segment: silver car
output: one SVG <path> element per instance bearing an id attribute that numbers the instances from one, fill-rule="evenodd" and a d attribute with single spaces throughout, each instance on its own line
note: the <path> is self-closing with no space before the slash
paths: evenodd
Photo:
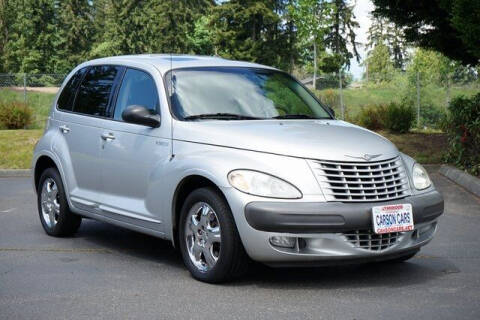
<path id="1" fill-rule="evenodd" d="M 54 236 L 68 236 L 76 232 L 83 217 L 100 220 L 171 241 L 181 252 L 185 265 L 196 279 L 208 282 L 221 282 L 243 274 L 252 260 L 273 266 L 317 265 L 379 261 L 402 261 L 410 258 L 432 239 L 437 227 L 437 219 L 443 212 L 443 198 L 434 188 L 425 169 L 380 135 L 346 122 L 335 119 L 333 111 L 319 102 L 314 95 L 288 74 L 266 66 L 211 57 L 159 55 L 137 55 L 105 58 L 82 63 L 67 76 L 53 104 L 43 136 L 36 146 L 33 159 L 33 184 L 38 196 L 38 209 L 41 222 L 47 234 Z"/>

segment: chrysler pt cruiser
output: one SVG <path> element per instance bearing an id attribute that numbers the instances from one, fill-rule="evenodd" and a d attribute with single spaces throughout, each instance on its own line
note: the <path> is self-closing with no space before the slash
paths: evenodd
<path id="1" fill-rule="evenodd" d="M 47 234 L 58 237 L 72 235 L 77 231 L 83 218 L 96 219 L 171 241 L 181 252 L 185 265 L 195 278 L 207 282 L 220 282 L 241 275 L 252 260 L 272 266 L 315 265 L 385 261 L 405 261 L 413 256 L 432 239 L 437 227 L 437 219 L 443 212 L 443 198 L 435 189 L 425 169 L 380 135 L 344 121 L 336 120 L 332 110 L 317 100 L 314 95 L 288 74 L 266 66 L 211 57 L 156 55 L 110 57 L 91 61 L 78 66 L 67 76 L 55 99 L 42 137 L 35 148 L 33 163 L 33 182 L 37 195 L 40 221 Z"/>

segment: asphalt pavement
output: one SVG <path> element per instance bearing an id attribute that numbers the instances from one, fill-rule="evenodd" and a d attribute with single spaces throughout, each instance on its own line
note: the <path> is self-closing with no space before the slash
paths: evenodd
<path id="1" fill-rule="evenodd" d="M 40 225 L 34 193 L 29 178 L 0 178 L 0 319 L 254 319 L 480 319 L 480 199 L 433 171 L 433 181 L 445 197 L 446 211 L 439 221 L 439 229 L 434 240 L 409 262 L 394 265 L 378 264 L 321 268 L 301 268 L 275 269 L 257 266 L 245 277 L 232 283 L 217 285 L 204 284 L 193 279 L 183 266 L 180 255 L 168 242 L 92 220 L 84 220 L 76 237 L 59 239 L 47 236 Z"/>

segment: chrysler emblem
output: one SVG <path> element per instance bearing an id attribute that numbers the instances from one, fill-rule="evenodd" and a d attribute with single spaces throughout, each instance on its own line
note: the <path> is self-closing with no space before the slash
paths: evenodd
<path id="1" fill-rule="evenodd" d="M 347 157 L 358 159 L 362 159 L 366 161 L 369 161 L 382 155 L 383 154 L 365 154 L 362 156 L 356 156 L 344 155 Z"/>

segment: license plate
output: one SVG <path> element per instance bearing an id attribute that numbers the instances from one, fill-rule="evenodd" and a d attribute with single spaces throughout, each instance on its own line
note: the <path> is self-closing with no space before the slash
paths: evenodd
<path id="1" fill-rule="evenodd" d="M 372 208 L 372 214 L 374 230 L 375 233 L 379 234 L 395 232 L 401 232 L 410 231 L 414 229 L 413 217 L 412 208 L 411 204 L 397 204 L 393 205 L 379 206 Z"/>

